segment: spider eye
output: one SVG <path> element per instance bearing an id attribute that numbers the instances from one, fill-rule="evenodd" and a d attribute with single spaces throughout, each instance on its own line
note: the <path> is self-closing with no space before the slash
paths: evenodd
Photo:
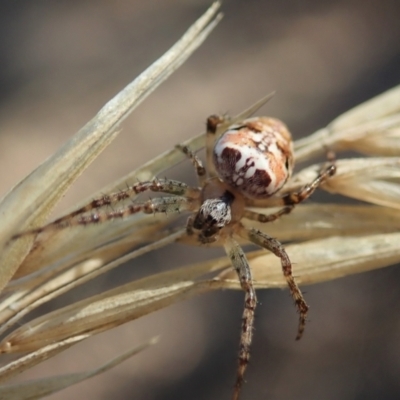
<path id="1" fill-rule="evenodd" d="M 291 173 L 293 152 L 291 136 L 285 125 L 280 120 L 264 117 L 248 119 L 231 127 L 218 139 L 214 147 L 213 158 L 217 172 L 224 182 L 237 189 L 245 196 L 251 198 L 268 198 L 282 188 Z"/>

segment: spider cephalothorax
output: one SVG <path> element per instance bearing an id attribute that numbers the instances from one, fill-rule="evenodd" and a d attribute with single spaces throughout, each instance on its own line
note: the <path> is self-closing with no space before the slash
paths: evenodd
<path id="1" fill-rule="evenodd" d="M 193 222 L 193 228 L 200 230 L 202 235 L 202 241 L 208 241 L 217 234 L 219 230 L 230 223 L 232 218 L 231 211 L 231 204 L 235 197 L 231 193 L 227 191 L 219 198 L 205 200 L 202 204 Z"/>
<path id="2" fill-rule="evenodd" d="M 200 204 L 199 209 L 195 215 L 192 223 L 189 218 L 188 226 L 188 230 L 192 227 L 200 232 L 198 237 L 201 243 L 210 243 L 218 240 L 220 230 L 238 222 L 242 218 L 245 204 L 242 197 L 239 192 L 227 185 L 218 178 L 215 177 L 207 181 L 201 191 Z"/>
<path id="3" fill-rule="evenodd" d="M 150 213 L 178 213 L 183 211 L 192 212 L 182 235 L 194 236 L 200 244 L 216 242 L 223 246 L 238 276 L 240 284 L 245 293 L 245 297 L 239 353 L 239 363 L 233 399 L 238 399 L 249 357 L 253 331 L 254 313 L 257 303 L 251 272 L 245 253 L 238 243 L 237 239 L 244 239 L 272 252 L 281 260 L 282 270 L 299 315 L 299 322 L 297 340 L 301 337 L 304 329 L 308 307 L 293 277 L 291 262 L 281 243 L 260 230 L 245 227 L 241 220 L 246 219 L 264 223 L 273 221 L 292 210 L 294 206 L 309 197 L 319 185 L 335 173 L 335 166 L 331 164 L 324 168 L 314 180 L 298 192 L 288 193 L 279 198 L 279 192 L 290 176 L 293 168 L 293 148 L 290 134 L 284 124 L 278 120 L 264 117 L 247 119 L 233 125 L 218 138 L 215 138 L 218 126 L 224 119 L 213 115 L 207 121 L 206 149 L 207 163 L 205 168 L 197 157 L 185 146 L 177 146 L 193 162 L 199 181 L 199 187 L 191 187 L 182 182 L 166 179 L 158 179 L 129 186 L 124 190 L 95 199 L 88 204 L 44 226 L 14 235 L 13 240 L 26 235 L 37 234 L 53 229 L 61 229 L 77 225 L 85 225 L 125 217 L 139 212 Z M 146 191 L 160 192 L 168 195 L 141 202 L 135 202 L 114 211 L 104 211 L 105 206 L 120 204 L 125 199 L 133 198 Z M 266 215 L 247 208 L 254 205 L 255 198 L 259 207 L 282 206 L 282 210 Z"/>

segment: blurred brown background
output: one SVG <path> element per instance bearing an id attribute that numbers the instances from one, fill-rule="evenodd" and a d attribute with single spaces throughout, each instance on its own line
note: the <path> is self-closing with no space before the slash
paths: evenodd
<path id="1" fill-rule="evenodd" d="M 195 55 L 143 104 L 124 125 L 122 134 L 93 164 L 68 193 L 58 210 L 67 207 L 179 142 L 201 131 L 206 117 L 212 113 L 240 111 L 270 91 L 277 90 L 277 95 L 263 112 L 284 119 L 296 138 L 311 133 L 348 109 L 398 84 L 400 80 L 400 3 L 396 1 L 255 1 L 226 0 L 223 5 L 225 17 L 217 29 Z M 201 0 L 135 1 L 88 1 L 54 0 L 50 1 L 2 2 L 0 6 L 0 196 L 76 132 L 111 97 L 172 45 L 211 2 Z M 299 344 L 294 341 L 297 318 L 287 291 L 260 291 L 252 358 L 242 399 L 400 399 L 400 322 L 399 267 L 386 269 L 306 288 L 306 298 L 311 307 L 306 334 Z M 108 373 L 49 397 L 55 399 L 85 398 L 90 399 L 229 399 L 234 379 L 243 299 L 242 292 L 219 292 L 180 304 L 91 339 L 26 373 L 24 379 L 81 370 L 95 366 L 154 335 L 162 334 L 161 343 Z M 153 254 L 98 280 L 84 291 L 87 295 L 147 274 L 191 262 L 196 257 L 211 256 L 208 250 L 176 246 Z M 184 171 L 171 177 L 188 180 L 194 178 L 189 162 Z M 66 296 L 57 305 L 72 301 Z M 80 298 L 83 294 L 75 292 L 72 298 Z"/>

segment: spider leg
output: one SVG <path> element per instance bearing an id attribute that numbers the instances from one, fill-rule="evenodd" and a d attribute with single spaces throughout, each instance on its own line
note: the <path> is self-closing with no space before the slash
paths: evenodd
<path id="1" fill-rule="evenodd" d="M 198 180 L 200 186 L 204 186 L 206 179 L 207 179 L 206 170 L 203 165 L 200 159 L 192 152 L 188 146 L 184 145 L 177 145 L 176 148 L 182 151 L 191 161 L 192 162 L 194 167 L 195 167 L 196 173 Z"/>
<path id="2" fill-rule="evenodd" d="M 238 275 L 241 287 L 245 292 L 245 300 L 242 321 L 242 327 L 239 351 L 239 362 L 236 381 L 234 391 L 233 400 L 238 400 L 240 391 L 244 380 L 244 374 L 248 364 L 250 355 L 250 346 L 252 341 L 254 318 L 255 310 L 257 302 L 255 290 L 253 286 L 251 271 L 246 257 L 244 252 L 238 243 L 230 237 L 227 237 L 224 244 L 225 250 L 232 264 Z"/>
<path id="3" fill-rule="evenodd" d="M 206 162 L 208 173 L 210 178 L 216 177 L 217 175 L 214 165 L 213 158 L 213 150 L 216 138 L 216 133 L 219 125 L 225 121 L 223 117 L 216 115 L 212 115 L 207 119 L 206 126 Z"/>
<path id="4" fill-rule="evenodd" d="M 283 204 L 288 205 L 294 205 L 299 203 L 305 200 L 311 196 L 318 187 L 336 173 L 336 167 L 334 164 L 330 164 L 320 172 L 315 180 L 297 192 L 285 194 L 282 198 Z"/>
<path id="5" fill-rule="evenodd" d="M 158 192 L 180 196 L 195 200 L 199 197 L 200 193 L 199 189 L 190 187 L 184 183 L 178 181 L 163 179 L 134 184 L 136 185 L 128 186 L 125 190 L 106 195 L 93 200 L 84 206 L 43 226 L 25 231 L 15 235 L 9 240 L 14 240 L 25 236 L 38 234 L 50 230 L 62 229 L 66 227 L 77 225 L 83 225 L 100 222 L 104 220 L 119 218 L 124 216 L 143 211 L 152 205 L 145 203 L 142 209 L 139 204 L 134 204 L 127 207 L 123 210 L 112 211 L 108 213 L 95 212 L 90 216 L 82 216 L 82 214 L 99 209 L 105 206 L 109 206 L 130 198 L 147 191 Z M 154 203 L 154 207 L 158 208 L 158 204 Z M 155 199 L 153 202 L 160 201 Z"/>
<path id="6" fill-rule="evenodd" d="M 300 339 L 304 331 L 307 313 L 309 308 L 305 301 L 303 296 L 292 274 L 292 264 L 285 250 L 279 241 L 260 231 L 255 229 L 248 229 L 242 226 L 238 233 L 242 237 L 261 247 L 262 247 L 270 251 L 281 259 L 283 274 L 286 280 L 291 294 L 299 314 L 299 319 L 298 332 L 296 337 L 296 341 Z"/>
<path id="7" fill-rule="evenodd" d="M 284 206 L 293 206 L 309 198 L 315 191 L 319 186 L 325 182 L 336 173 L 336 167 L 334 163 L 330 163 L 324 168 L 320 172 L 316 178 L 310 183 L 303 187 L 300 191 L 288 193 L 281 197 L 272 197 L 264 200 L 250 199 L 246 199 L 246 205 L 249 206 L 267 207 Z"/>
<path id="8" fill-rule="evenodd" d="M 94 224 L 101 223 L 107 221 L 121 218 L 121 219 L 140 212 L 148 214 L 166 213 L 164 214 L 179 213 L 185 210 L 192 210 L 193 203 L 188 199 L 184 197 L 161 197 L 159 198 L 151 199 L 142 203 L 134 203 L 115 211 L 107 212 L 100 212 L 92 213 L 86 216 L 84 215 L 79 216 L 79 218 L 67 221 L 66 223 L 68 227 L 72 226 Z M 66 226 L 57 226 L 57 228 L 62 228 Z"/>
<path id="9" fill-rule="evenodd" d="M 102 223 L 106 221 L 117 219 L 121 219 L 140 212 L 147 214 L 166 213 L 164 214 L 174 213 L 178 213 L 185 210 L 192 210 L 192 202 L 184 197 L 162 197 L 149 200 L 145 202 L 131 204 L 121 209 L 109 212 L 93 212 L 88 215 L 84 215 L 80 214 L 77 218 L 68 219 L 64 219 L 60 222 L 47 225 L 20 233 L 13 236 L 12 240 L 31 234 L 38 234 L 46 231 L 63 229 L 70 227 L 82 225 L 84 226 L 94 224 Z"/>
<path id="10" fill-rule="evenodd" d="M 249 210 L 245 210 L 243 216 L 243 217 L 247 219 L 264 223 L 272 222 L 278 219 L 283 215 L 289 214 L 294 208 L 294 205 L 290 205 L 283 208 L 274 213 L 268 215 L 256 212 Z"/>

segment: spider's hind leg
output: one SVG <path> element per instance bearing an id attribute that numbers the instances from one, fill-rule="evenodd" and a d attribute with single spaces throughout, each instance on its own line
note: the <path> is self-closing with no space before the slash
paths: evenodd
<path id="1" fill-rule="evenodd" d="M 287 193 L 281 197 L 275 196 L 265 199 L 252 199 L 246 198 L 246 205 L 250 207 L 254 206 L 257 207 L 275 207 L 284 206 L 284 210 L 288 210 L 287 212 L 283 211 L 279 211 L 280 215 L 290 212 L 293 207 L 307 199 L 314 193 L 316 189 L 336 173 L 335 157 L 334 152 L 330 151 L 327 154 L 327 158 L 328 162 L 322 167 L 317 176 L 313 181 L 297 191 Z M 258 220 L 255 218 L 251 218 L 249 219 Z M 292 208 L 289 211 L 288 208 Z M 265 222 L 270 222 L 269 220 Z"/>
<path id="2" fill-rule="evenodd" d="M 334 162 L 330 162 L 321 170 L 316 178 L 309 184 L 303 187 L 300 191 L 286 194 L 282 198 L 282 204 L 287 205 L 295 205 L 305 200 L 310 197 L 319 186 L 325 182 L 336 173 L 336 166 Z"/>
<path id="3" fill-rule="evenodd" d="M 233 398 L 233 400 L 237 400 L 239 397 L 240 390 L 244 380 L 244 374 L 249 362 L 250 354 L 250 347 L 252 340 L 255 310 L 257 302 L 255 290 L 253 286 L 251 271 L 246 257 L 244 252 L 238 243 L 230 237 L 227 237 L 224 244 L 225 250 L 232 264 L 238 275 L 241 287 L 245 292 L 245 300 L 242 321 L 242 326 L 239 351 L 239 362 Z"/>
<path id="4" fill-rule="evenodd" d="M 255 229 L 248 229 L 242 226 L 239 232 L 240 236 L 263 248 L 267 249 L 281 259 L 282 271 L 299 314 L 299 319 L 298 332 L 296 338 L 298 341 L 302 336 L 304 330 L 307 314 L 309 308 L 305 301 L 300 289 L 297 284 L 292 274 L 292 265 L 288 255 L 282 245 L 279 241 L 260 231 Z"/>

